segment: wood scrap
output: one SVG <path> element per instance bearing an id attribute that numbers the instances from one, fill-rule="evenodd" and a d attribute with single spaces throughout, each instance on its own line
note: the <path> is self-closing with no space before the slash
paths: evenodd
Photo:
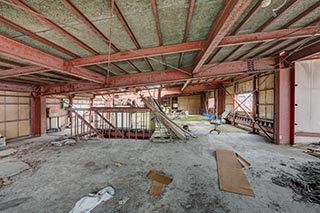
<path id="1" fill-rule="evenodd" d="M 163 113 L 160 107 L 154 99 L 150 97 L 145 97 L 141 96 L 141 99 L 145 104 L 154 114 L 156 118 L 160 121 L 176 136 L 180 139 L 185 140 L 186 140 L 191 137 L 195 137 L 192 133 L 185 130 L 181 127 L 175 123 L 164 114 L 166 113 Z"/>
<path id="2" fill-rule="evenodd" d="M 248 181 L 246 176 L 242 170 L 242 167 L 237 157 L 236 153 L 230 150 L 223 149 L 219 148 L 217 148 L 216 153 L 218 172 L 220 189 L 226 191 L 254 197 L 255 196 L 253 191 Z"/>
<path id="3" fill-rule="evenodd" d="M 153 182 L 150 188 L 149 193 L 149 194 L 157 196 L 160 196 L 162 191 L 163 186 L 171 183 L 173 179 L 170 177 L 162 173 L 157 172 L 152 170 L 150 170 L 147 174 L 147 176 L 148 178 L 153 180 Z"/>

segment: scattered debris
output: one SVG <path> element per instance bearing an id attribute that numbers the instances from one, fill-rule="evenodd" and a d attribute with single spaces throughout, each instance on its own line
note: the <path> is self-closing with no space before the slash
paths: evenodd
<path id="1" fill-rule="evenodd" d="M 127 165 L 127 164 L 120 162 L 111 160 L 115 166 L 119 167 Z"/>
<path id="2" fill-rule="evenodd" d="M 71 213 L 89 213 L 101 203 L 110 199 L 115 195 L 115 190 L 112 186 L 108 186 L 103 189 L 99 191 L 95 194 L 89 194 L 78 201 L 77 202 L 74 207 L 70 212 Z"/>
<path id="3" fill-rule="evenodd" d="M 153 180 L 152 186 L 151 187 L 149 191 L 149 194 L 153 195 L 160 196 L 162 191 L 163 185 L 167 185 L 171 183 L 173 179 L 166 175 L 162 173 L 157 172 L 152 170 L 150 170 L 147 175 L 147 177 Z"/>
<path id="4" fill-rule="evenodd" d="M 4 137 L 0 134 L 0 147 L 6 146 L 6 141 Z"/>
<path id="5" fill-rule="evenodd" d="M 21 204 L 29 199 L 30 199 L 30 197 L 26 197 L 24 198 L 20 198 L 11 200 L 6 202 L 0 203 L 0 211 L 7 210 L 7 209 L 15 207 Z"/>
<path id="6" fill-rule="evenodd" d="M 273 183 L 282 187 L 289 187 L 293 190 L 295 194 L 293 197 L 294 200 L 299 201 L 306 201 L 314 203 L 320 204 L 320 162 L 309 162 L 304 164 L 295 166 L 297 167 L 291 167 L 298 171 L 298 175 L 294 175 L 283 171 L 281 175 L 276 177 L 271 178 Z"/>
<path id="7" fill-rule="evenodd" d="M 16 150 L 11 148 L 12 149 L 8 149 L 6 150 L 0 151 L 0 159 L 3 158 L 7 157 L 16 153 Z"/>
<path id="8" fill-rule="evenodd" d="M 179 139 L 186 140 L 191 137 L 196 137 L 190 132 L 185 130 L 181 127 L 168 118 L 164 112 L 163 112 L 158 104 L 153 98 L 149 97 L 145 97 L 141 96 L 142 101 L 143 101 L 148 108 L 153 112 L 155 116 L 162 124 L 166 126 L 166 128 L 172 132 L 172 136 L 173 135 L 179 138 Z"/>
<path id="9" fill-rule="evenodd" d="M 74 145 L 76 144 L 76 140 L 72 139 L 67 139 L 69 138 L 65 139 L 57 141 L 57 140 L 50 142 L 51 145 L 58 146 L 70 145 Z"/>
<path id="10" fill-rule="evenodd" d="M 320 142 L 316 143 L 314 143 L 308 144 L 307 148 L 308 149 L 304 152 L 307 153 L 313 156 L 320 158 Z"/>
<path id="11" fill-rule="evenodd" d="M 117 203 L 119 203 L 119 205 L 123 205 L 127 203 L 129 200 L 129 198 L 127 197 L 125 197 Z"/>
<path id="12" fill-rule="evenodd" d="M 14 179 L 10 177 L 4 177 L 6 178 L 1 178 L 0 181 L 0 188 L 3 186 L 9 185 L 13 183 L 14 181 Z"/>

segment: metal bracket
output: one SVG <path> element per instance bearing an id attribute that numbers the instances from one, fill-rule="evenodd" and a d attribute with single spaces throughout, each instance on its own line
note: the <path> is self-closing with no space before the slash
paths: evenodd
<path id="1" fill-rule="evenodd" d="M 248 72 L 254 72 L 255 70 L 254 63 L 255 59 L 248 59 L 247 62 L 248 68 Z"/>

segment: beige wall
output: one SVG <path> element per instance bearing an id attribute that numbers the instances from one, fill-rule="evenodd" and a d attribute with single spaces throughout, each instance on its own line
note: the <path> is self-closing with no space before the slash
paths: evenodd
<path id="1" fill-rule="evenodd" d="M 16 138 L 23 136 L 27 136 L 31 134 L 30 117 L 30 93 L 13 92 L 5 91 L 0 91 L 0 134 L 4 135 L 8 139 Z"/>
<path id="2" fill-rule="evenodd" d="M 178 109 L 181 110 L 188 111 L 190 115 L 191 114 L 200 114 L 201 110 L 201 96 L 199 95 L 194 95 L 190 96 L 182 96 L 178 97 Z"/>

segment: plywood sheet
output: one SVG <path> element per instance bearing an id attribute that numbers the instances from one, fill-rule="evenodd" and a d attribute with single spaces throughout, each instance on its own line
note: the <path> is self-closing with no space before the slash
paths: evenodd
<path id="1" fill-rule="evenodd" d="M 19 138 L 21 136 L 26 136 L 31 134 L 30 129 L 30 121 L 28 120 L 24 121 L 19 121 L 19 136 L 18 134 Z"/>
<path id="2" fill-rule="evenodd" d="M 18 120 L 18 105 L 7 105 L 6 108 L 6 119 L 7 121 L 14 120 Z"/>
<path id="3" fill-rule="evenodd" d="M 7 122 L 6 125 L 6 130 L 5 137 L 9 139 L 9 138 L 13 138 L 18 137 L 18 122 Z"/>
<path id="4" fill-rule="evenodd" d="M 223 149 L 219 148 L 217 148 L 216 153 L 218 172 L 220 189 L 226 191 L 241 194 L 250 196 L 254 196 L 254 193 L 248 181 L 246 176 L 242 170 L 242 167 L 240 163 L 237 159 L 236 153 L 230 150 Z"/>

